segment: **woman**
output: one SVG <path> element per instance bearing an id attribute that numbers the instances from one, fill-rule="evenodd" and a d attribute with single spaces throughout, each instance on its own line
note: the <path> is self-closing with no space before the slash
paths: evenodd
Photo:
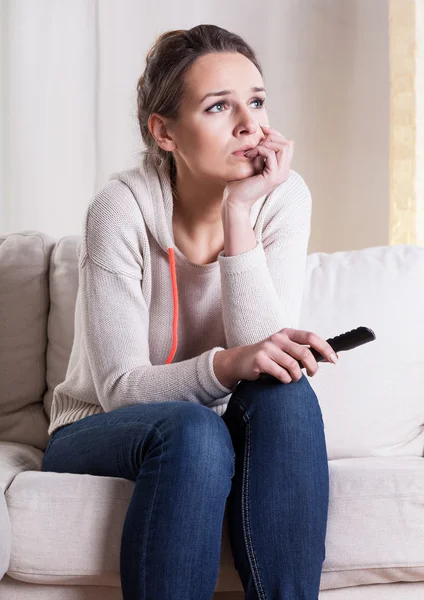
<path id="1" fill-rule="evenodd" d="M 55 388 L 43 470 L 128 478 L 136 482 L 121 539 L 120 572 L 124 600 L 211 600 L 218 576 L 223 519 L 228 500 L 228 523 L 234 562 L 249 600 L 270 598 L 317 600 L 325 545 L 328 502 L 328 469 L 323 420 L 318 400 L 296 359 L 300 359 L 311 377 L 319 368 L 306 343 L 330 360 L 331 346 L 315 333 L 295 329 L 299 316 L 310 227 L 311 197 L 302 177 L 290 169 L 294 143 L 269 126 L 261 68 L 252 49 L 238 36 L 214 25 L 200 25 L 189 30 L 170 31 L 162 34 L 148 54 L 146 68 L 138 83 L 138 118 L 144 144 L 140 167 L 114 174 L 89 204 L 78 254 L 79 284 L 75 316 L 75 336 L 65 380 Z"/>

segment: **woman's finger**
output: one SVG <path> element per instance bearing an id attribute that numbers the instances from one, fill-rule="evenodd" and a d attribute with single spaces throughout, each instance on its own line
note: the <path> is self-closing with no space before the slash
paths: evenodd
<path id="1" fill-rule="evenodd" d="M 286 142 L 288 143 L 275 142 L 269 139 L 270 138 L 265 138 L 260 144 L 275 151 L 277 154 L 277 161 L 280 168 L 283 164 L 285 167 L 291 164 L 293 153 L 294 147 L 294 143 Z"/>
<path id="2" fill-rule="evenodd" d="M 295 142 L 291 141 L 288 146 L 288 152 L 283 154 L 282 160 L 286 159 L 285 160 L 284 168 L 290 169 L 291 163 L 293 158 L 294 148 L 294 143 Z"/>
<path id="3" fill-rule="evenodd" d="M 270 149 L 265 146 L 257 145 L 256 147 L 244 153 L 244 155 L 249 158 L 255 158 L 258 156 L 262 156 L 267 159 L 265 164 L 270 168 L 277 166 L 277 158 L 275 150 Z"/>
<path id="4" fill-rule="evenodd" d="M 281 333 L 289 337 L 290 340 L 298 343 L 311 346 L 315 349 L 325 358 L 332 363 L 330 356 L 334 351 L 330 344 L 324 339 L 315 333 L 310 331 L 291 328 L 285 328 L 276 333 L 277 335 Z"/>
<path id="5" fill-rule="evenodd" d="M 273 135 L 279 137 L 283 141 L 287 142 L 290 140 L 284 136 L 277 130 L 271 127 L 263 125 L 261 125 L 261 127 L 266 135 Z"/>
<path id="6" fill-rule="evenodd" d="M 287 340 L 284 345 L 284 349 L 281 351 L 288 354 L 289 356 L 301 361 L 303 365 L 306 369 L 309 376 L 315 375 L 319 368 L 319 366 L 315 358 L 308 347 L 297 343 L 291 340 Z M 296 363 L 290 371 L 294 374 L 300 372 L 300 366 Z"/>

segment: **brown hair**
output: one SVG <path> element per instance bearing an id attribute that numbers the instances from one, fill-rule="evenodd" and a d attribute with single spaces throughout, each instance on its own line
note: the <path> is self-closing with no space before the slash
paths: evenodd
<path id="1" fill-rule="evenodd" d="M 152 112 L 173 120 L 178 120 L 180 103 L 184 96 L 184 76 L 195 61 L 205 54 L 223 52 L 239 52 L 251 60 L 263 77 L 262 69 L 254 51 L 240 36 L 215 25 L 209 24 L 200 24 L 188 30 L 170 30 L 160 35 L 147 53 L 145 71 L 140 77 L 137 84 L 137 115 L 142 138 L 147 147 L 147 151 L 151 154 L 159 167 L 168 166 L 172 179 L 175 175 L 176 167 L 173 154 L 162 149 L 151 134 L 148 128 L 148 120 Z"/>

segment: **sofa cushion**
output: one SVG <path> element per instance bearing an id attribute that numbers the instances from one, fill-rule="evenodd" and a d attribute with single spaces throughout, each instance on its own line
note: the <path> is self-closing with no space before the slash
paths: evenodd
<path id="1" fill-rule="evenodd" d="M 333 337 L 361 326 L 371 327 L 377 338 L 373 341 L 348 351 L 340 352 L 338 365 L 320 362 L 318 372 L 309 380 L 319 399 L 325 425 L 328 459 L 373 456 L 424 456 L 424 320 L 423 316 L 424 296 L 424 247 L 409 245 L 395 245 L 368 248 L 352 251 L 312 254 L 308 256 L 302 309 L 300 317 L 300 328 L 313 331 L 325 339 Z"/>
<path id="2" fill-rule="evenodd" d="M 123 600 L 121 587 L 65 585 L 51 585 L 31 584 L 19 581 L 6 575 L 0 583 L 0 598 L 3 600 Z M 414 600 L 420 596 L 402 596 L 402 600 Z M 340 600 L 338 598 L 330 600 Z"/>
<path id="3" fill-rule="evenodd" d="M 49 284 L 50 290 L 50 306 L 48 322 L 47 368 L 46 373 L 47 390 L 44 396 L 44 406 L 46 414 L 50 418 L 53 392 L 55 387 L 65 379 L 73 342 L 75 325 L 75 307 L 78 288 L 78 276 L 77 248 L 81 236 L 66 236 L 57 242 L 51 255 Z"/>
<path id="4" fill-rule="evenodd" d="M 26 471 L 19 474 L 5 493 L 13 532 L 13 542 L 8 575 L 22 581 L 39 583 L 119 586 L 120 543 L 125 516 L 135 484 L 127 479 L 63 473 Z M 320 589 L 328 589 L 396 581 L 424 581 L 424 459 L 415 457 L 374 457 L 330 461 L 330 496 L 326 551 Z M 233 564 L 228 534 L 227 510 L 223 525 L 221 565 L 216 590 L 242 590 L 241 582 Z"/>
<path id="5" fill-rule="evenodd" d="M 0 599 L 6 600 L 122 600 L 123 596 L 120 588 L 114 587 L 51 585 L 30 584 L 18 581 L 6 575 L 0 583 Z M 424 596 L 424 583 L 418 582 L 414 583 L 393 583 L 353 587 L 320 592 L 318 600 L 422 600 Z M 214 594 L 213 600 L 241 600 L 245 597 L 243 592 L 234 593 L 230 591 Z"/>
<path id="6" fill-rule="evenodd" d="M 11 530 L 9 517 L 5 498 L 4 494 L 16 475 L 25 470 L 37 470 L 41 469 L 43 453 L 35 448 L 21 444 L 9 442 L 0 442 L 0 580 L 7 570 L 9 564 L 11 548 Z"/>
<path id="7" fill-rule="evenodd" d="M 119 586 L 119 564 L 120 540 L 126 513 L 135 483 L 129 479 L 34 471 L 23 473 L 15 478 L 6 495 L 12 526 L 14 544 L 8 575 L 22 581 L 39 583 Z"/>
<path id="8" fill-rule="evenodd" d="M 12 526 L 13 544 L 8 575 L 21 581 L 39 583 L 78 585 L 120 586 L 119 567 L 120 544 L 125 517 L 135 485 L 133 481 L 121 478 L 33 471 L 19 474 L 5 493 Z M 239 577 L 234 568 L 228 533 L 222 539 L 222 563 L 217 584 L 217 591 L 234 588 L 241 590 Z"/>
<path id="9" fill-rule="evenodd" d="M 17 475 L 24 471 L 40 471 L 42 467 L 43 456 L 43 452 L 31 446 L 17 443 L 0 441 L 0 489 L 6 492 L 12 482 Z"/>
<path id="10" fill-rule="evenodd" d="M 35 231 L 24 231 L 7 234 L 0 237 L 0 329 L 1 333 L 0 354 L 1 373 L 0 382 L 0 440 L 27 444 L 43 450 L 48 440 L 48 420 L 44 411 L 43 398 L 46 386 L 46 365 L 47 323 L 49 302 L 48 278 L 50 257 L 55 241 L 51 236 Z"/>
<path id="11" fill-rule="evenodd" d="M 0 488 L 0 580 L 2 579 L 8 568 L 10 559 L 11 547 L 11 529 L 7 506 L 4 495 L 4 491 Z"/>

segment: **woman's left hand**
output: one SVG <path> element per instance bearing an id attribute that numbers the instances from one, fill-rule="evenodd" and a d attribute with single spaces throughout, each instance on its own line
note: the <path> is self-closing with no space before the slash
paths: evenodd
<path id="1" fill-rule="evenodd" d="M 268 194 L 288 179 L 294 150 L 294 141 L 286 138 L 276 130 L 271 127 L 260 125 L 266 136 L 256 147 L 246 152 L 245 156 L 252 159 L 254 165 L 259 172 L 255 175 L 244 179 L 229 181 L 224 189 L 223 203 L 243 209 L 250 210 L 251 206 L 261 197 Z"/>

